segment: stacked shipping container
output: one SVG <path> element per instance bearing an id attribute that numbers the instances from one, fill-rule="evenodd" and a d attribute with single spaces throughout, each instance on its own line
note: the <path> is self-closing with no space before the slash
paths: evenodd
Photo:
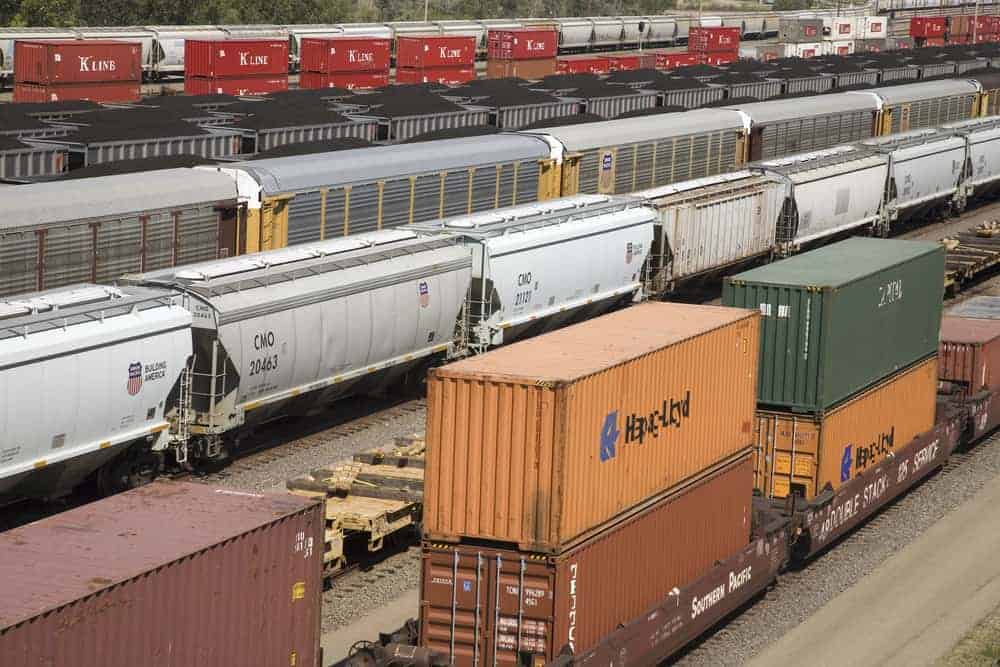
<path id="1" fill-rule="evenodd" d="M 749 447 L 754 415 L 759 317 L 752 311 L 680 304 L 648 303 L 434 370 L 428 377 L 428 449 L 425 484 L 421 643 L 448 655 L 454 665 L 519 664 L 519 653 L 530 653 L 534 661 L 552 660 L 563 645 L 583 652 L 604 635 L 745 545 L 749 537 L 752 466 Z M 613 594 L 609 586 L 640 577 L 647 584 L 628 587 L 629 596 Z M 726 383 L 717 382 L 719 369 L 725 369 Z"/>
<path id="2" fill-rule="evenodd" d="M 938 336 L 940 326 L 945 250 L 938 244 L 907 241 L 892 241 L 858 237 L 726 279 L 723 291 L 723 304 L 757 308 L 762 316 L 755 469 L 756 487 L 767 497 L 782 498 L 793 494 L 812 499 L 826 488 L 836 489 L 934 425 Z"/>
<path id="3" fill-rule="evenodd" d="M 333 38 L 302 38 L 300 49 L 300 88 L 314 89 L 323 88 L 340 88 L 349 90 L 382 88 L 388 85 L 391 60 L 391 40 L 386 38 L 368 37 L 337 37 Z"/>
<path id="4" fill-rule="evenodd" d="M 189 94 L 261 95 L 288 90 L 288 41 L 283 39 L 258 39 L 202 40 L 186 39 L 185 44 L 185 91 Z"/>
<path id="5" fill-rule="evenodd" d="M 487 41 L 487 78 L 501 78 L 514 77 L 535 80 L 557 73 L 558 32 L 551 28 L 521 28 L 517 29 L 489 30 Z"/>
<path id="6" fill-rule="evenodd" d="M 116 41 L 48 40 L 41 41 L 17 40 L 15 44 L 15 77 L 14 102 L 48 102 L 72 100 L 90 100 L 96 102 L 130 102 L 139 100 L 142 74 L 141 47 L 138 43 Z"/>
<path id="7" fill-rule="evenodd" d="M 598 75 L 603 74 L 607 74 L 610 70 L 610 64 L 607 56 L 597 55 L 575 55 L 558 57 L 556 66 L 558 74 L 571 74 L 586 73 Z"/>
<path id="8" fill-rule="evenodd" d="M 396 83 L 448 82 L 452 84 L 464 83 L 476 78 L 475 69 L 476 40 L 474 36 L 450 35 L 446 36 L 432 35 L 397 36 L 396 43 Z"/>
<path id="9" fill-rule="evenodd" d="M 688 52 L 699 54 L 699 61 L 711 65 L 720 65 L 735 61 L 739 56 L 741 30 L 737 27 L 691 27 L 689 31 L 688 46 Z"/>

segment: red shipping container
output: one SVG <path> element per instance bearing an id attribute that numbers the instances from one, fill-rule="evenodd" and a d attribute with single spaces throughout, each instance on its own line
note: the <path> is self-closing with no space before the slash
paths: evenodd
<path id="1" fill-rule="evenodd" d="M 0 612 L 0 664 L 129 667 L 160 665 L 319 665 L 324 521 L 321 504 L 289 494 L 253 494 L 196 483 L 158 482 L 58 514 L 0 534 L 0 588 L 3 592 L 3 608 Z"/>
<path id="2" fill-rule="evenodd" d="M 283 39 L 241 40 L 185 40 L 185 77 L 207 77 L 205 78 L 288 75 L 288 41 Z"/>
<path id="3" fill-rule="evenodd" d="M 381 88 L 389 85 L 389 72 L 324 73 L 308 72 L 301 72 L 299 80 L 299 89 L 313 89 L 336 88 L 348 90 L 365 90 Z"/>
<path id="4" fill-rule="evenodd" d="M 642 69 L 651 69 L 656 67 L 657 58 L 655 54 L 641 53 L 643 54 L 615 55 L 608 56 L 609 71 L 620 71 Z"/>
<path id="5" fill-rule="evenodd" d="M 258 96 L 288 90 L 288 76 L 260 76 L 204 78 L 198 77 L 185 79 L 184 93 L 188 95 L 205 95 L 220 94 L 236 96 Z"/>
<path id="6" fill-rule="evenodd" d="M 401 68 L 396 69 L 396 84 L 437 83 L 452 86 L 464 84 L 476 78 L 476 72 L 474 67 L 436 67 L 419 69 Z"/>
<path id="7" fill-rule="evenodd" d="M 141 44 L 119 41 L 90 41 L 78 40 L 28 41 L 16 40 L 15 44 L 14 77 L 17 82 L 44 84 L 86 83 L 140 81 L 142 73 Z"/>
<path id="8" fill-rule="evenodd" d="M 734 27 L 690 27 L 688 38 L 688 50 L 694 52 L 717 52 L 738 50 L 741 34 L 740 28 Z"/>
<path id="9" fill-rule="evenodd" d="M 998 41 L 998 35 L 991 33 L 981 33 L 976 36 L 975 43 L 990 43 Z M 971 43 L 971 36 L 970 41 Z"/>
<path id="10" fill-rule="evenodd" d="M 557 62 L 557 74 L 579 73 L 604 74 L 609 72 L 609 63 L 608 58 L 604 56 L 579 55 L 577 56 L 568 56 L 560 57 Z"/>
<path id="11" fill-rule="evenodd" d="M 720 52 L 714 52 L 702 53 L 702 58 L 701 62 L 704 64 L 716 66 L 723 65 L 735 62 L 739 57 L 738 51 L 722 51 Z"/>
<path id="12" fill-rule="evenodd" d="M 699 578 L 717 562 L 744 548 L 749 543 L 753 469 L 751 458 L 746 456 L 669 497 L 648 502 L 645 509 L 555 557 L 483 545 L 425 543 L 422 552 L 420 645 L 442 652 L 454 667 L 534 665 L 554 659 L 567 644 L 575 654 L 584 653 L 621 624 L 644 614 L 652 605 L 667 598 L 671 591 Z M 526 663 L 518 651 L 534 654 Z"/>
<path id="13" fill-rule="evenodd" d="M 943 316 L 941 322 L 938 364 L 938 378 L 943 381 L 956 383 L 962 386 L 971 394 L 976 394 L 984 390 L 992 390 L 1000 386 L 1000 320 L 967 318 L 961 317 Z"/>
<path id="14" fill-rule="evenodd" d="M 556 31 L 552 29 L 541 29 L 524 28 L 509 30 L 489 30 L 487 44 L 488 50 L 488 60 L 513 60 L 546 59 L 555 58 L 558 50 L 558 36 Z"/>
<path id="15" fill-rule="evenodd" d="M 508 78 L 513 77 L 528 80 L 537 80 L 558 73 L 556 59 L 533 59 L 531 60 L 491 60 L 487 62 L 486 77 L 491 79 Z"/>
<path id="16" fill-rule="evenodd" d="M 688 52 L 675 52 L 671 53 L 665 52 L 657 52 L 655 55 L 655 68 L 662 70 L 671 70 L 683 67 L 700 64 L 700 54 Z"/>
<path id="17" fill-rule="evenodd" d="M 300 49 L 300 70 L 304 72 L 332 73 L 361 72 L 389 72 L 390 65 L 391 40 L 387 39 L 366 37 L 367 38 L 302 38 Z"/>
<path id="18" fill-rule="evenodd" d="M 971 43 L 971 36 L 967 35 L 950 35 L 947 41 L 948 44 L 967 44 Z"/>
<path id="19" fill-rule="evenodd" d="M 137 102 L 140 98 L 140 84 L 137 80 L 133 82 L 120 82 L 77 84 L 45 85 L 26 83 L 15 83 L 13 94 L 13 102 L 53 102 L 73 100 L 85 100 L 97 103 L 112 102 Z"/>
<path id="20" fill-rule="evenodd" d="M 948 27 L 948 18 L 943 17 L 915 17 L 911 18 L 910 29 L 910 36 L 917 38 L 938 38 L 943 37 Z"/>
<path id="21" fill-rule="evenodd" d="M 931 47 L 943 46 L 947 43 L 943 37 L 939 37 L 937 38 L 926 38 L 919 41 L 918 46 Z"/>
<path id="22" fill-rule="evenodd" d="M 396 64 L 398 68 L 417 69 L 433 67 L 444 67 L 475 66 L 476 38 L 472 36 L 401 36 L 396 39 Z"/>

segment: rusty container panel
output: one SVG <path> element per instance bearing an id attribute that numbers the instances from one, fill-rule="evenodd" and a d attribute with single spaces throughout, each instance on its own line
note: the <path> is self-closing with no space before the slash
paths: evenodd
<path id="1" fill-rule="evenodd" d="M 273 665 L 318 666 L 324 520 L 320 504 L 297 496 L 252 494 L 192 483 L 158 482 L 0 534 L 0 588 L 4 593 L 0 612 L 0 665 L 72 665 L 76 667 L 169 667 L 177 665 Z"/>
<path id="2" fill-rule="evenodd" d="M 426 542 L 423 551 L 421 610 L 422 645 L 450 656 L 456 667 L 479 664 L 520 665 L 518 650 L 549 661 L 567 644 L 577 653 L 589 650 L 613 629 L 639 616 L 675 589 L 690 583 L 748 544 L 750 536 L 753 463 L 746 451 L 721 469 L 684 487 L 559 556 L 547 556 L 514 550 Z"/>
<path id="3" fill-rule="evenodd" d="M 756 425 L 755 487 L 768 497 L 783 498 L 791 494 L 812 499 L 828 485 L 834 490 L 885 459 L 890 452 L 895 452 L 934 426 L 937 382 L 937 359 L 936 355 L 897 373 L 856 397 L 852 398 L 822 415 L 785 412 L 759 411 Z"/>
<path id="4" fill-rule="evenodd" d="M 513 544 L 524 550 L 555 553 L 612 521 L 615 517 L 732 456 L 752 442 L 759 321 L 756 311 L 672 303 L 646 303 L 433 370 L 428 377 L 428 453 L 424 516 L 425 535 L 434 540 L 486 539 Z"/>
<path id="5" fill-rule="evenodd" d="M 49 85 L 22 83 L 15 84 L 13 92 L 13 102 L 18 103 L 55 102 L 77 100 L 85 100 L 97 103 L 114 102 L 139 102 L 141 95 L 141 87 L 139 81 L 133 82 L 117 82 Z"/>
<path id="6" fill-rule="evenodd" d="M 557 59 L 552 58 L 548 59 L 516 60 L 491 60 L 487 62 L 486 77 L 492 79 L 513 77 L 529 80 L 537 80 L 555 74 L 557 70 Z"/>
<path id="7" fill-rule="evenodd" d="M 939 348 L 939 359 L 938 376 L 940 380 L 958 384 L 970 393 L 974 394 L 984 390 L 996 389 L 1000 384 L 1000 320 L 992 320 L 945 316 L 942 320 Z"/>
<path id="8" fill-rule="evenodd" d="M 78 84 L 87 83 L 140 81 L 142 73 L 142 49 L 139 43 L 119 41 L 95 40 L 24 41 L 19 39 L 15 43 L 15 82 L 42 84 Z"/>

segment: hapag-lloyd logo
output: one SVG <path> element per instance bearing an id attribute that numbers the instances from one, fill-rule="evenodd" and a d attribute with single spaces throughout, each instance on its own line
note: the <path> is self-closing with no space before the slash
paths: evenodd
<path id="1" fill-rule="evenodd" d="M 80 68 L 79 72 L 113 72 L 117 70 L 117 64 L 115 60 L 95 60 L 93 56 L 78 56 Z"/>
<path id="2" fill-rule="evenodd" d="M 243 66 L 266 66 L 269 62 L 269 56 L 261 54 L 256 55 L 249 53 L 251 52 L 239 51 L 240 65 Z"/>

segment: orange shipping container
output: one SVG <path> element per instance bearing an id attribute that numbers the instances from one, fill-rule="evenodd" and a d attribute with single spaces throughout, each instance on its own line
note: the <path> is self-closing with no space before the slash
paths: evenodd
<path id="1" fill-rule="evenodd" d="M 888 453 L 897 450 L 934 426 L 937 379 L 937 356 L 905 369 L 821 415 L 765 411 L 758 411 L 756 428 L 755 487 L 768 497 L 783 498 L 791 493 L 811 500 L 829 484 L 834 489 L 885 459 Z"/>
<path id="2" fill-rule="evenodd" d="M 428 375 L 428 449 L 425 485 L 424 527 L 427 539 L 453 541 L 470 538 L 500 541 L 531 551 L 557 553 L 642 503 L 730 457 L 752 442 L 759 328 L 758 313 L 744 309 L 649 302 L 437 369 Z"/>
<path id="3" fill-rule="evenodd" d="M 750 455 L 744 454 L 737 461 L 556 557 L 474 545 L 424 544 L 421 584 L 421 645 L 442 653 L 454 667 L 535 665 L 554 660 L 565 645 L 578 655 L 590 649 L 616 627 L 647 612 L 650 607 L 666 598 L 675 587 L 682 587 L 704 574 L 718 561 L 733 555 L 749 543 L 753 469 Z"/>
<path id="4" fill-rule="evenodd" d="M 557 59 L 553 58 L 546 59 L 518 60 L 488 60 L 486 78 L 505 78 L 514 77 L 529 80 L 536 80 L 556 73 L 557 67 Z"/>

